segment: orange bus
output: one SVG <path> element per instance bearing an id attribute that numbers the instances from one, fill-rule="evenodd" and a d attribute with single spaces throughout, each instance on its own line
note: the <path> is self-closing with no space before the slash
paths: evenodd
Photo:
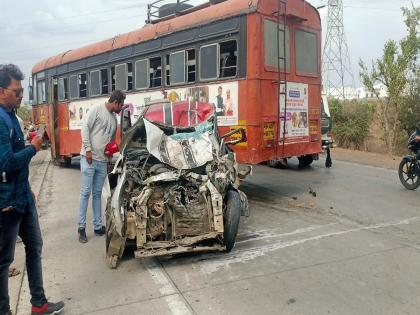
<path id="1" fill-rule="evenodd" d="M 105 102 L 111 92 L 116 89 L 125 91 L 127 95 L 126 102 L 135 121 L 143 106 L 150 101 L 166 98 L 172 101 L 208 102 L 215 104 L 218 114 L 218 124 L 221 134 L 240 127 L 246 130 L 247 141 L 235 146 L 238 162 L 253 164 L 269 161 L 273 163 L 292 157 L 298 157 L 301 163 L 308 166 L 321 151 L 321 23 L 318 10 L 304 0 L 213 0 L 208 3 L 193 7 L 183 3 L 162 6 L 157 13 L 153 11 L 157 4 L 149 5 L 148 20 L 143 28 L 83 47 L 65 52 L 37 63 L 32 69 L 33 115 L 35 124 L 46 124 L 53 159 L 62 163 L 68 163 L 72 156 L 78 155 L 81 145 L 80 129 L 83 118 L 93 104 Z"/>

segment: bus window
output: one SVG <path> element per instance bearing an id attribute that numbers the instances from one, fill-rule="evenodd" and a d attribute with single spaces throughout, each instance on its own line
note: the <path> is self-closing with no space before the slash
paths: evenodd
<path id="1" fill-rule="evenodd" d="M 35 74 L 33 77 L 33 102 L 31 103 L 35 104 L 38 104 L 37 99 L 37 79 Z"/>
<path id="2" fill-rule="evenodd" d="M 127 65 L 126 63 L 124 64 L 120 64 L 115 66 L 115 79 L 116 83 L 115 85 L 115 89 L 125 91 L 127 90 L 128 81 L 127 78 Z"/>
<path id="3" fill-rule="evenodd" d="M 189 49 L 191 50 L 187 50 L 187 81 L 188 83 L 195 82 L 196 72 L 196 64 L 195 49 Z"/>
<path id="4" fill-rule="evenodd" d="M 78 75 L 78 79 L 79 95 L 80 98 L 88 96 L 87 95 L 87 74 L 85 73 L 83 73 Z"/>
<path id="5" fill-rule="evenodd" d="M 100 72 L 100 71 L 101 70 L 90 71 L 90 96 L 97 96 L 101 94 Z"/>
<path id="6" fill-rule="evenodd" d="M 59 78 L 58 81 L 58 101 L 62 101 L 68 98 L 68 88 L 67 83 L 68 79 L 66 78 Z"/>
<path id="7" fill-rule="evenodd" d="M 53 78 L 52 81 L 53 88 L 52 91 L 52 99 L 53 103 L 56 103 L 58 100 L 58 80 L 57 78 Z"/>
<path id="8" fill-rule="evenodd" d="M 144 60 L 139 60 L 135 62 L 135 88 L 137 89 L 141 89 L 148 88 L 149 86 L 149 74 L 148 76 L 149 70 L 148 72 L 149 67 L 148 63 L 148 59 L 142 59 Z"/>
<path id="9" fill-rule="evenodd" d="M 317 41 L 317 34 L 301 30 L 295 30 L 295 45 L 296 71 L 299 72 L 316 75 L 318 74 L 318 64 Z"/>
<path id="10" fill-rule="evenodd" d="M 185 68 L 186 70 L 185 61 L 185 51 L 178 51 L 180 52 L 175 52 L 170 54 L 170 73 L 171 79 L 170 77 L 171 83 L 172 85 L 177 84 L 185 83 Z"/>
<path id="11" fill-rule="evenodd" d="M 208 80 L 217 78 L 218 70 L 218 44 L 211 44 L 213 45 L 204 46 L 200 47 L 200 80 Z"/>
<path id="12" fill-rule="evenodd" d="M 45 81 L 38 81 L 37 84 L 37 88 L 38 88 L 37 92 L 38 100 L 37 98 L 37 103 L 40 104 L 46 102 L 46 88 Z"/>
<path id="13" fill-rule="evenodd" d="M 265 65 L 277 68 L 279 65 L 282 70 L 284 67 L 284 49 L 284 34 L 286 34 L 286 69 L 289 70 L 290 68 L 290 36 L 289 29 L 286 25 L 285 30 L 278 33 L 277 26 L 282 30 L 284 30 L 284 24 L 279 24 L 271 20 L 265 19 L 264 22 L 264 55 Z M 278 48 L 276 44 L 278 36 L 279 36 Z M 280 53 L 280 58 L 277 57 Z"/>
<path id="14" fill-rule="evenodd" d="M 111 88 L 113 92 L 115 89 L 115 66 L 112 66 L 111 69 Z"/>
<path id="15" fill-rule="evenodd" d="M 127 63 L 127 85 L 128 83 L 127 90 L 131 91 L 132 89 L 133 91 L 133 76 L 132 63 Z"/>
<path id="16" fill-rule="evenodd" d="M 108 70 L 106 69 L 102 69 L 101 72 L 101 95 L 108 95 L 109 91 L 108 82 L 109 78 L 108 77 Z"/>
<path id="17" fill-rule="evenodd" d="M 220 70 L 219 77 L 223 78 L 224 77 L 232 77 L 236 76 L 237 70 L 237 43 L 234 39 L 233 41 L 229 41 L 218 44 L 220 45 L 219 52 L 220 50 Z"/>
<path id="18" fill-rule="evenodd" d="M 160 87 L 162 84 L 162 64 L 161 57 L 153 57 L 155 58 L 150 58 L 149 63 L 150 84 L 150 87 Z"/>
<path id="19" fill-rule="evenodd" d="M 165 79 L 166 85 L 170 85 L 170 56 L 169 54 L 165 56 Z"/>
<path id="20" fill-rule="evenodd" d="M 77 77 L 76 75 L 72 75 L 71 77 L 70 75 L 70 99 L 74 99 L 78 97 L 78 84 Z"/>

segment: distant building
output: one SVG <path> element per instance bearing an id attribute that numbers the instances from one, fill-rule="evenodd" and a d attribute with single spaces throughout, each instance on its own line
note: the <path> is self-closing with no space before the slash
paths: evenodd
<path id="1" fill-rule="evenodd" d="M 351 87 L 344 87 L 345 100 L 362 99 L 372 99 L 377 97 L 374 92 L 369 91 L 364 87 L 355 88 Z M 382 84 L 378 84 L 374 86 L 375 91 L 379 94 L 379 98 L 384 98 L 388 96 L 387 87 Z M 335 89 L 331 89 L 327 91 L 322 92 L 326 94 L 330 97 L 342 100 L 343 99 L 342 95 L 342 91 L 339 91 Z"/>
<path id="2" fill-rule="evenodd" d="M 356 99 L 358 98 L 358 94 L 356 90 L 352 87 L 344 87 L 344 91 L 345 99 L 347 100 Z M 343 94 L 342 90 L 338 90 L 333 88 L 328 91 L 326 91 L 322 92 L 328 95 L 328 97 L 329 97 L 341 100 L 343 100 L 342 94 Z"/>
<path id="3" fill-rule="evenodd" d="M 374 86 L 376 93 L 371 92 L 364 87 L 360 87 L 356 89 L 357 93 L 357 98 L 360 99 L 371 99 L 376 98 L 376 94 L 377 92 L 379 96 L 379 98 L 383 98 L 388 97 L 388 92 L 386 86 L 382 84 L 378 84 Z"/>

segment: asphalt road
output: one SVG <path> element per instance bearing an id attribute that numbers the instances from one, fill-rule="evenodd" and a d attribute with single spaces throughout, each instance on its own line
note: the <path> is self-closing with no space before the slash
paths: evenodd
<path id="1" fill-rule="evenodd" d="M 77 240 L 77 212 L 79 199 L 80 177 L 78 166 L 62 168 L 50 164 L 39 197 L 38 205 L 44 240 L 44 276 L 47 295 L 51 300 L 64 299 L 68 314 L 419 314 L 420 304 L 420 245 L 419 236 L 420 222 L 419 191 L 406 191 L 399 182 L 396 171 L 336 161 L 332 169 L 325 169 L 321 160 L 309 168 L 301 171 L 292 162 L 289 170 L 272 169 L 265 166 L 257 166 L 242 187 L 250 201 L 251 217 L 242 219 L 236 245 L 231 253 L 202 254 L 154 259 L 135 260 L 129 251 L 116 270 L 108 269 L 104 255 L 104 237 L 94 237 L 91 223 L 87 227 L 89 242 L 81 245 Z M 20 294 L 17 314 L 29 314 L 29 295 L 25 279 Z M 91 222 L 91 208 L 87 221 Z"/>

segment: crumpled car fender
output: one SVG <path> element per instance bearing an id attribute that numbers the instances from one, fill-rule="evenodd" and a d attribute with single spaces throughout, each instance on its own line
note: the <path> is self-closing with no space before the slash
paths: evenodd
<path id="1" fill-rule="evenodd" d="M 124 171 L 120 177 L 117 185 L 112 196 L 111 203 L 111 215 L 113 219 L 115 225 L 115 229 L 118 234 L 118 235 L 123 236 L 122 233 L 123 223 L 125 219 L 125 212 L 123 204 L 121 203 L 122 197 L 123 199 L 122 192 L 122 188 L 124 184 L 126 179 L 126 175 Z"/>

